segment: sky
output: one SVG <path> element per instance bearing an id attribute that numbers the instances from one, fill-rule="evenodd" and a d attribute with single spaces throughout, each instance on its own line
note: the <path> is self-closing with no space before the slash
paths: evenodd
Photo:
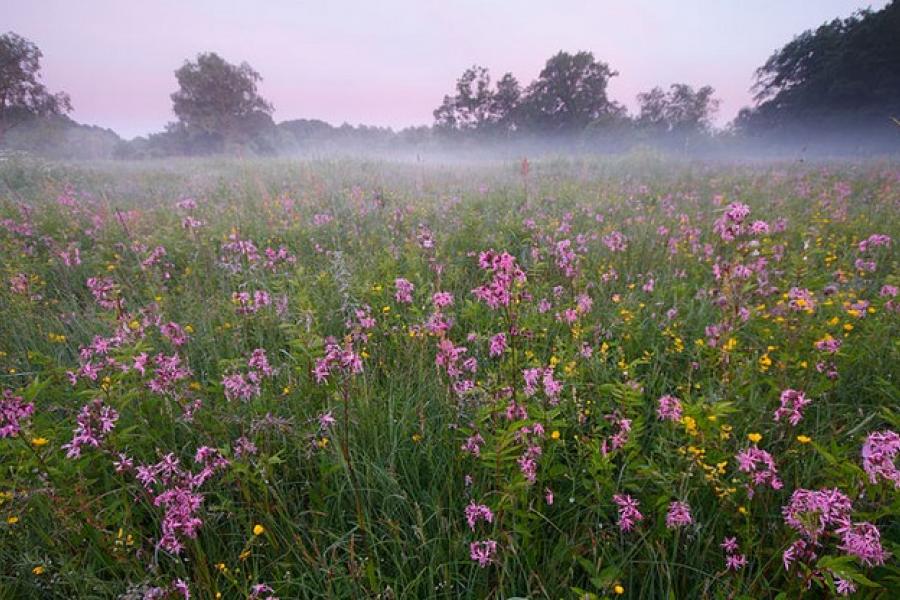
<path id="1" fill-rule="evenodd" d="M 609 96 L 634 110 L 637 93 L 676 82 L 713 86 L 722 102 L 717 122 L 723 125 L 752 100 L 753 72 L 776 50 L 806 29 L 866 7 L 881 9 L 888 0 L 569 0 L 317 0 L 0 0 L 0 32 L 13 31 L 35 42 L 43 52 L 43 81 L 51 91 L 67 91 L 73 100 L 75 121 L 111 128 L 126 138 L 158 131 L 174 117 L 169 96 L 177 87 L 173 71 L 200 52 L 213 51 L 232 63 L 247 62 L 263 76 L 259 92 L 275 105 L 275 121 L 314 117 L 337 125 L 344 123 L 400 127 L 432 123 L 432 113 L 463 70 L 475 63 L 489 68 L 494 80 L 511 71 L 524 86 L 535 78 L 548 58 L 559 51 L 589 50 L 619 73 L 610 83 Z"/>

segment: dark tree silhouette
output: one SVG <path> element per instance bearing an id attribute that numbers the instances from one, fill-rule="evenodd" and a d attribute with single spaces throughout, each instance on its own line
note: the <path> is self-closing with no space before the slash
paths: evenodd
<path id="1" fill-rule="evenodd" d="M 594 121 L 621 112 L 621 108 L 607 97 L 607 87 L 610 79 L 618 74 L 605 63 L 594 59 L 593 53 L 581 51 L 573 55 L 562 51 L 549 59 L 537 79 L 528 87 L 523 103 L 524 122 L 527 128 L 546 133 L 573 133 L 581 130 Z"/>
<path id="2" fill-rule="evenodd" d="M 69 96 L 64 93 L 50 93 L 40 81 L 40 74 L 42 53 L 35 44 L 12 32 L 0 36 L 0 143 L 5 133 L 18 124 L 39 117 L 64 114 L 72 110 Z"/>
<path id="3" fill-rule="evenodd" d="M 185 136 L 195 151 L 219 152 L 230 146 L 242 146 L 251 144 L 274 125 L 271 118 L 273 106 L 259 95 L 257 86 L 262 77 L 248 64 L 234 65 L 227 62 L 215 53 L 201 53 L 194 62 L 187 61 L 175 74 L 180 88 L 170 96 L 178 122 L 169 126 L 169 134 Z"/>

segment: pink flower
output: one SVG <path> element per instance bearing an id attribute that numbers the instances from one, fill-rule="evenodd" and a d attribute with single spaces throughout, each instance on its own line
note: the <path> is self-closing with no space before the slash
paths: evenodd
<path id="1" fill-rule="evenodd" d="M 77 424 L 72 441 L 61 448 L 67 449 L 67 458 L 79 458 L 83 446 L 99 447 L 108 435 L 114 428 L 119 416 L 117 411 L 103 403 L 102 399 L 97 398 L 83 406 L 77 418 Z"/>
<path id="2" fill-rule="evenodd" d="M 896 459 L 900 449 L 900 435 L 896 432 L 889 430 L 872 432 L 868 435 L 861 451 L 864 469 L 871 483 L 876 484 L 880 476 L 888 481 L 893 482 L 895 489 L 900 489 L 900 471 L 896 464 Z"/>
<path id="3" fill-rule="evenodd" d="M 777 474 L 777 469 L 773 457 L 769 453 L 754 446 L 740 452 L 736 457 L 740 471 L 750 474 L 753 486 L 764 485 L 768 485 L 776 490 L 780 489 L 784 486 Z M 752 487 L 750 490 L 752 496 Z"/>
<path id="4" fill-rule="evenodd" d="M 801 420 L 803 416 L 802 412 L 807 405 L 811 403 L 811 399 L 807 398 L 802 391 L 787 389 L 780 394 L 780 407 L 774 412 L 774 421 L 780 421 L 782 417 L 787 417 L 787 419 L 792 426 L 796 426 Z"/>
<path id="5" fill-rule="evenodd" d="M 412 293 L 414 289 L 414 285 L 406 279 L 402 278 L 397 278 L 395 281 L 395 300 L 400 303 L 411 304 L 413 300 L 412 297 Z"/>
<path id="6" fill-rule="evenodd" d="M 473 532 L 478 521 L 484 521 L 488 523 L 493 523 L 494 514 L 488 506 L 481 504 L 477 504 L 473 501 L 465 508 L 465 515 L 468 525 Z"/>
<path id="7" fill-rule="evenodd" d="M 663 395 L 658 400 L 657 416 L 661 420 L 669 420 L 675 422 L 680 422 L 682 415 L 682 408 L 680 400 L 677 397 L 669 395 Z"/>
<path id="8" fill-rule="evenodd" d="M 681 526 L 690 525 L 693 521 L 689 506 L 686 502 L 674 501 L 670 503 L 666 517 L 666 524 L 667 528 L 675 528 Z"/>
<path id="9" fill-rule="evenodd" d="M 889 552 L 884 551 L 880 541 L 880 532 L 876 526 L 868 522 L 858 522 L 860 523 L 847 524 L 836 531 L 842 538 L 840 549 L 857 558 L 866 566 L 883 565 L 886 558 L 890 556 Z"/>
<path id="10" fill-rule="evenodd" d="M 454 301 L 452 293 L 447 292 L 437 292 L 432 295 L 432 302 L 435 307 L 439 309 L 452 305 Z"/>
<path id="11" fill-rule="evenodd" d="M 23 397 L 13 395 L 11 390 L 5 389 L 0 400 L 0 438 L 15 437 L 21 430 L 21 426 L 22 422 L 28 419 L 33 415 L 35 408 L 33 403 L 25 403 Z"/>
<path id="12" fill-rule="evenodd" d="M 643 516 L 639 511 L 639 502 L 627 494 L 615 494 L 612 499 L 618 508 L 618 525 L 621 531 L 626 532 L 631 531 L 637 522 L 643 520 Z"/>
<path id="13" fill-rule="evenodd" d="M 491 357 L 496 357 L 502 355 L 507 348 L 507 339 L 505 333 L 499 333 L 490 338 L 490 344 L 489 353 Z"/>
<path id="14" fill-rule="evenodd" d="M 470 555 L 471 559 L 479 564 L 479 566 L 483 568 L 493 562 L 497 547 L 496 541 L 492 540 L 485 540 L 470 543 Z"/>

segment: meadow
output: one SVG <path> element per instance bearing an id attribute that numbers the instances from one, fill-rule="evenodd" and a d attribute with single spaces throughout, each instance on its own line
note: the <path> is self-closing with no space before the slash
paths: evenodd
<path id="1" fill-rule="evenodd" d="M 900 231 L 900 167 L 896 162 L 727 164 L 676 162 L 636 155 L 627 159 L 569 159 L 438 165 L 357 160 L 213 160 L 131 163 L 39 163 L 12 156 L 0 168 L 0 598 L 585 598 L 897 598 L 900 594 L 900 385 L 900 273 L 896 248 Z"/>

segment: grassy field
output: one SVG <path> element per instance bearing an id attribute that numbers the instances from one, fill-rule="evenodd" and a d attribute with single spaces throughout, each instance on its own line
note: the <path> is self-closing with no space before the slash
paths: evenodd
<path id="1" fill-rule="evenodd" d="M 435 165 L 347 161 L 228 161 L 65 165 L 8 159 L 0 167 L 0 598 L 699 598 L 900 597 L 900 400 L 899 298 L 900 168 L 897 164 L 669 164 L 647 156 L 627 160 Z"/>

